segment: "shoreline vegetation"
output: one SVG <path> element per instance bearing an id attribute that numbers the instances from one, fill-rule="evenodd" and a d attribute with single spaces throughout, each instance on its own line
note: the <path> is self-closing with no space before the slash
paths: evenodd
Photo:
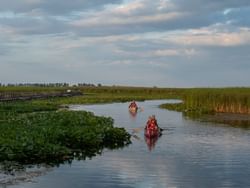
<path id="1" fill-rule="evenodd" d="M 131 143 L 129 133 L 123 128 L 114 127 L 112 118 L 108 117 L 97 117 L 93 113 L 85 112 L 68 111 L 67 106 L 73 104 L 89 104 L 119 102 L 125 102 L 133 100 L 140 101 L 154 99 L 180 99 L 184 103 L 172 104 L 164 104 L 160 106 L 163 108 L 184 112 L 187 116 L 219 113 L 250 114 L 250 88 L 195 88 L 191 89 L 183 88 L 160 88 L 105 86 L 82 85 L 78 86 L 58 85 L 53 87 L 50 85 L 45 87 L 29 85 L 30 86 L 0 86 L 0 97 L 11 96 L 37 95 L 41 94 L 45 95 L 58 92 L 64 92 L 69 90 L 83 94 L 75 96 L 49 97 L 32 100 L 17 100 L 6 102 L 0 102 L 0 161 L 16 161 L 21 163 L 28 164 L 59 162 L 76 158 L 84 159 L 101 153 L 104 148 L 114 149 L 123 147 Z"/>
<path id="2" fill-rule="evenodd" d="M 112 117 L 99 117 L 90 112 L 80 111 L 79 112 L 73 111 L 59 110 L 56 106 L 49 104 L 33 104 L 30 102 L 22 102 L 14 103 L 12 102 L 7 104 L 2 103 L 0 106 L 0 161 L 15 161 L 24 164 L 49 163 L 58 163 L 75 158 L 80 159 L 84 159 L 87 157 L 91 157 L 101 153 L 104 148 L 114 149 L 123 147 L 131 143 L 129 135 L 124 128 L 120 128 L 114 127 Z"/>
<path id="3" fill-rule="evenodd" d="M 198 89 L 187 89 L 183 94 L 182 92 L 182 97 L 183 103 L 173 104 L 164 104 L 160 106 L 163 108 L 183 112 L 194 112 L 202 114 L 215 113 L 221 113 L 244 114 L 250 114 L 250 88 L 216 88 L 218 89 L 212 88 L 205 88 L 201 89 L 197 88 Z"/>

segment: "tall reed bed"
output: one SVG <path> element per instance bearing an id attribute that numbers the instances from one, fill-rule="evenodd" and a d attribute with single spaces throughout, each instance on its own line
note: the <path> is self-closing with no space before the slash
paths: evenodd
<path id="1" fill-rule="evenodd" d="M 250 88 L 198 88 L 194 89 L 186 89 L 182 94 L 182 98 L 184 102 L 182 105 L 176 105 L 176 108 L 181 109 L 187 111 L 204 111 L 232 113 L 250 114 Z M 174 109 L 173 105 L 170 108 Z"/>

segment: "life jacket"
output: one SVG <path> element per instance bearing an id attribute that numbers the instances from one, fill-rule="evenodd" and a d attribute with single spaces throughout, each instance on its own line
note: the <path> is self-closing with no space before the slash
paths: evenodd
<path id="1" fill-rule="evenodd" d="M 157 129 L 156 121 L 152 120 L 151 120 L 147 122 L 147 128 L 150 129 Z"/>
<path id="2" fill-rule="evenodd" d="M 153 124 L 156 126 L 157 126 L 157 122 L 156 119 L 152 119 L 151 122 Z"/>

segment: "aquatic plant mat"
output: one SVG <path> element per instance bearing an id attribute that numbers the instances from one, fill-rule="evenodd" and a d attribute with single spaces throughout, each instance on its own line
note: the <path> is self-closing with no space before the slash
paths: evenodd
<path id="1" fill-rule="evenodd" d="M 84 159 L 101 153 L 103 148 L 117 148 L 125 146 L 130 143 L 130 135 L 122 128 L 113 127 L 113 119 L 108 117 L 96 117 L 93 113 L 87 112 L 63 111 L 59 111 L 27 113 L 18 113 L 15 111 L 2 111 L 0 114 L 0 161 L 17 161 L 24 164 L 39 163 L 51 163 L 63 161 L 75 157 Z"/>

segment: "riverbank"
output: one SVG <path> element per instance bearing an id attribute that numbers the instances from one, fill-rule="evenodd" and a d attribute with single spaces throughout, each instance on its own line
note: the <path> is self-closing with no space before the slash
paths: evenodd
<path id="1" fill-rule="evenodd" d="M 205 109 L 211 110 L 218 113 L 225 113 L 246 114 L 250 114 L 250 89 L 248 88 L 224 88 L 218 89 L 220 88 L 216 89 L 212 89 L 194 90 L 188 95 L 184 98 L 187 107 L 201 107 Z"/>
<path id="2" fill-rule="evenodd" d="M 231 125 L 231 126 L 238 127 L 246 128 L 250 127 L 250 88 L 216 88 L 218 89 L 208 88 L 200 89 L 190 89 L 185 91 L 182 96 L 182 103 L 170 104 L 163 104 L 159 107 L 170 110 L 182 112 L 184 116 L 194 119 L 204 121 L 210 122 L 214 122 Z"/>
<path id="3" fill-rule="evenodd" d="M 188 89 L 183 92 L 181 97 L 184 103 L 178 104 L 165 104 L 161 106 L 161 107 L 173 110 L 185 112 L 209 113 L 223 113 L 246 114 L 250 114 L 250 88 L 205 88 L 201 89 L 197 88 L 198 89 Z"/>
<path id="4" fill-rule="evenodd" d="M 250 114 L 250 88 L 165 88 L 133 87 L 128 87 L 114 86 L 108 87 L 104 86 L 100 87 L 94 86 L 87 86 L 83 87 L 0 87 L 0 95 L 13 92 L 17 95 L 32 95 L 32 93 L 39 95 L 39 93 L 47 94 L 48 96 L 45 100 L 35 100 L 31 101 L 31 104 L 41 106 L 39 105 L 45 106 L 49 105 L 58 108 L 61 106 L 67 106 L 67 104 L 93 104 L 98 103 L 121 102 L 125 102 L 133 100 L 141 101 L 155 99 L 180 99 L 184 102 L 180 104 L 167 104 L 160 106 L 164 108 L 185 112 L 208 113 L 223 113 L 246 114 Z M 80 92 L 85 94 L 83 96 L 57 97 L 48 97 L 52 93 L 64 93 L 68 90 Z"/>

